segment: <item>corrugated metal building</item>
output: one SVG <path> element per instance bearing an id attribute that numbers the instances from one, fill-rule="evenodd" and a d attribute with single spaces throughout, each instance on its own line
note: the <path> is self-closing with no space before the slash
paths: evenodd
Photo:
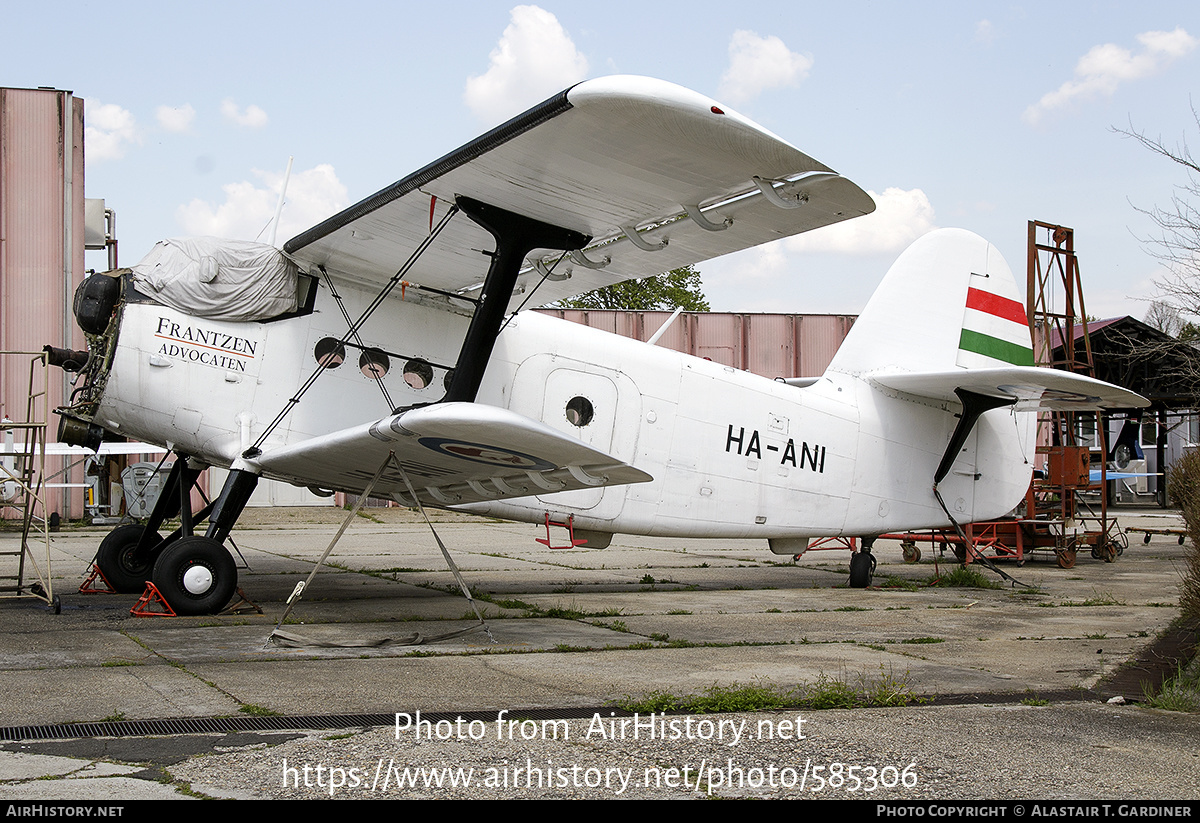
<path id="1" fill-rule="evenodd" d="M 713 313 L 682 313 L 657 343 L 662 346 L 767 377 L 813 377 L 823 373 L 855 320 L 854 315 L 812 315 L 711 312 Z M 643 341 L 648 340 L 672 314 L 664 311 L 628 311 L 540 309 L 543 313 Z"/>
<path id="2" fill-rule="evenodd" d="M 45 344 L 80 349 L 86 345 L 70 314 L 74 287 L 83 279 L 84 261 L 84 101 L 68 91 L 49 89 L 0 89 L 0 351 L 40 351 Z M 0 411 L 15 420 L 24 419 L 29 387 L 29 358 L 4 357 L 0 367 Z M 76 517 L 82 514 L 82 494 L 69 495 L 69 505 L 56 490 L 51 492 L 47 509 Z M 49 411 L 62 403 L 70 389 L 62 370 L 52 369 L 47 400 Z M 55 439 L 57 417 L 50 415 L 49 439 Z M 51 470 L 56 471 L 66 463 L 59 459 Z"/>

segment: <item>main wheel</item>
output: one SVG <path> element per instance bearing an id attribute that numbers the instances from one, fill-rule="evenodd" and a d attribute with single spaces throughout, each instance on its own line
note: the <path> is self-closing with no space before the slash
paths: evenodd
<path id="1" fill-rule="evenodd" d="M 236 566 L 228 551 L 217 541 L 201 536 L 183 537 L 164 549 L 154 565 L 152 581 L 174 611 L 180 615 L 214 614 L 226 605 L 236 590 L 237 576 Z"/>
<path id="2" fill-rule="evenodd" d="M 133 524 L 116 527 L 103 539 L 97 551 L 96 562 L 103 576 L 118 593 L 140 593 L 151 576 L 155 558 L 150 549 L 162 542 L 162 537 L 156 532 L 151 534 L 148 549 L 139 556 L 134 553 L 145 531 L 145 526 Z"/>
<path id="3" fill-rule="evenodd" d="M 861 551 L 851 554 L 850 571 L 850 586 L 854 588 L 865 588 L 870 586 L 872 578 L 876 565 L 876 560 L 873 554 Z"/>

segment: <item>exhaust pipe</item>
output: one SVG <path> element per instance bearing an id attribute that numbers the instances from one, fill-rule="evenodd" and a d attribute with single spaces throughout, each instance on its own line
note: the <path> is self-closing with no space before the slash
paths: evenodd
<path id="1" fill-rule="evenodd" d="M 58 430 L 58 442 L 73 446 L 81 446 L 93 452 L 97 452 L 103 440 L 105 429 L 89 421 L 70 415 L 59 410 L 60 420 Z"/>
<path id="2" fill-rule="evenodd" d="M 59 348 L 49 345 L 44 345 L 43 350 L 48 356 L 49 365 L 60 367 L 67 372 L 79 372 L 86 368 L 90 355 L 88 351 L 77 351 L 63 348 Z"/>

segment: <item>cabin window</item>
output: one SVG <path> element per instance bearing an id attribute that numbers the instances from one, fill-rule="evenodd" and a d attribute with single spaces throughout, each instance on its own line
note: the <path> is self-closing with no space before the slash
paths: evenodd
<path id="1" fill-rule="evenodd" d="M 587 398 L 580 396 L 575 396 L 567 403 L 565 412 L 567 420 L 573 425 L 581 428 L 587 426 L 592 420 L 594 416 L 594 410 L 592 404 Z"/>
<path id="2" fill-rule="evenodd" d="M 390 367 L 390 361 L 387 355 L 383 351 L 376 348 L 363 349 L 359 359 L 359 368 L 365 377 L 380 380 L 387 374 Z"/>
<path id="3" fill-rule="evenodd" d="M 345 363 L 345 349 L 339 340 L 331 337 L 325 337 L 318 341 L 314 349 L 314 356 L 317 362 L 328 369 L 334 369 Z"/>
<path id="4" fill-rule="evenodd" d="M 424 360 L 418 359 L 411 359 L 405 364 L 403 373 L 405 382 L 414 389 L 424 389 L 432 383 L 434 377 L 432 366 Z"/>

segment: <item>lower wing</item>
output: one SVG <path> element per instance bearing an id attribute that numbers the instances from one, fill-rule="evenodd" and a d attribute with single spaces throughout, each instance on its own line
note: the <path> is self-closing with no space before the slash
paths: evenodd
<path id="1" fill-rule="evenodd" d="M 471 403 L 446 403 L 415 409 L 373 422 L 313 438 L 297 444 L 265 452 L 254 461 L 265 475 L 306 486 L 361 493 L 387 459 L 392 458 L 373 488 L 372 496 L 390 496 L 414 506 L 409 487 L 425 505 L 448 506 L 549 493 L 649 481 L 653 477 L 609 455 L 593 449 L 534 420 L 500 408 Z"/>

